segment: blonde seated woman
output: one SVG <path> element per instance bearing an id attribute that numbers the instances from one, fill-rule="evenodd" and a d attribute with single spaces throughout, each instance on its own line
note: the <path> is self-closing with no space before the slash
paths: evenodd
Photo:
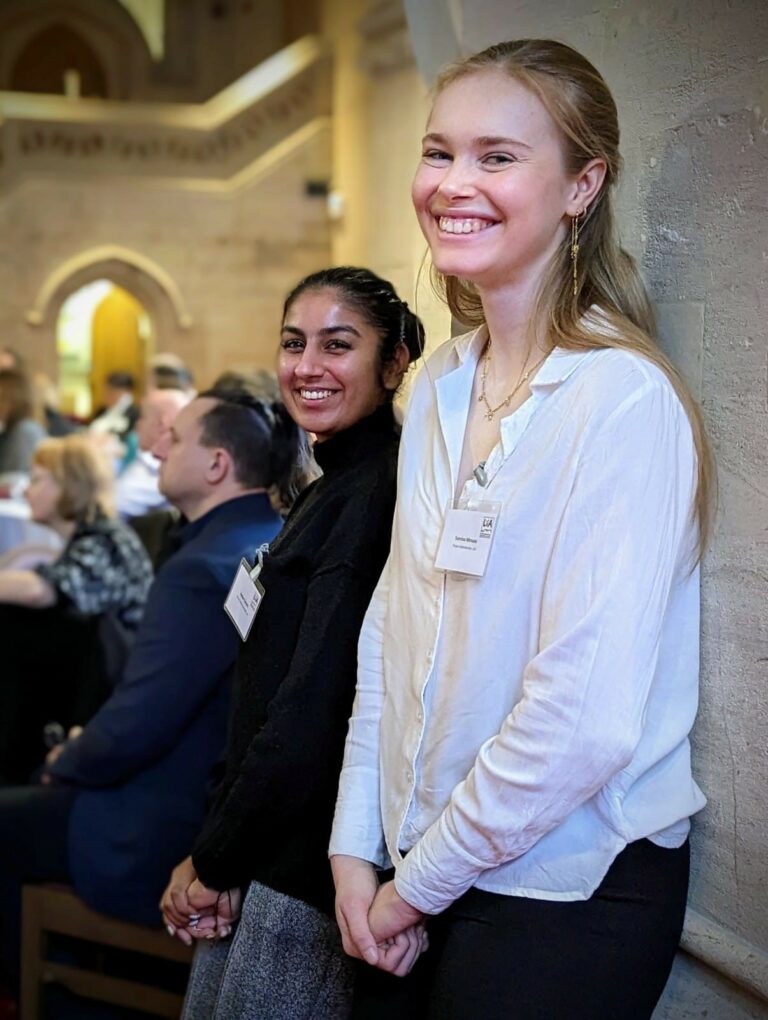
<path id="1" fill-rule="evenodd" d="M 47 721 L 82 723 L 80 715 L 96 708 L 83 699 L 83 683 L 94 676 L 98 621 L 109 613 L 123 632 L 131 633 L 138 626 L 151 579 L 151 564 L 136 534 L 114 517 L 111 468 L 98 448 L 85 435 L 44 440 L 35 450 L 27 496 L 33 520 L 54 529 L 66 543 L 55 562 L 40 565 L 31 570 L 8 570 L 0 573 L 0 641 L 4 678 L 0 694 L 0 782 L 22 782 L 43 757 L 42 728 Z"/>

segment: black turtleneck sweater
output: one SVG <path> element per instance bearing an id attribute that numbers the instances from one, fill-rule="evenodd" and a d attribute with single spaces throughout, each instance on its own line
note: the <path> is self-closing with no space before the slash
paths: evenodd
<path id="1" fill-rule="evenodd" d="M 301 494 L 277 539 L 272 542 L 261 576 L 266 594 L 237 663 L 225 776 L 192 855 L 200 881 L 211 888 L 225 890 L 256 881 L 332 913 L 334 894 L 327 851 L 348 722 L 356 685 L 357 644 L 363 617 L 388 554 L 396 488 L 396 466 L 399 432 L 389 405 L 314 447 L 323 475 Z"/>

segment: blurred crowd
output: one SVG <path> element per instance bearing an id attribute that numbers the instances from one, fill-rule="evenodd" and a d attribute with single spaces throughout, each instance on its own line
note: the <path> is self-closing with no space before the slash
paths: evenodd
<path id="1" fill-rule="evenodd" d="M 237 649 L 237 635 L 221 607 L 237 564 L 275 536 L 298 493 L 317 473 L 307 435 L 286 416 L 275 373 L 226 371 L 199 395 L 190 369 L 174 354 L 159 354 L 150 360 L 146 380 L 137 380 L 127 372 L 112 372 L 103 382 L 104 401 L 87 422 L 60 413 L 55 386 L 43 374 L 33 373 L 18 351 L 0 350 L 0 653 L 4 663 L 0 697 L 0 822 L 7 853 L 0 855 L 0 973 L 12 990 L 19 974 L 18 940 L 21 882 L 46 878 L 72 881 L 88 902 L 115 916 L 157 924 L 159 895 L 173 866 L 187 854 L 202 820 L 209 774 L 223 752 L 229 697 L 229 677 Z M 114 882 L 118 858 L 126 886 Z M 126 848 L 125 825 L 132 831 Z"/>

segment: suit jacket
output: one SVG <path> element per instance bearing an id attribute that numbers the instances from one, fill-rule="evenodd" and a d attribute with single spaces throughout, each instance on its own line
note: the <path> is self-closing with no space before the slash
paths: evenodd
<path id="1" fill-rule="evenodd" d="M 222 606 L 241 556 L 253 561 L 255 549 L 276 535 L 282 523 L 264 494 L 234 498 L 183 528 L 180 548 L 161 567 L 150 591 L 145 613 L 120 683 L 78 739 L 70 744 L 49 771 L 54 779 L 79 789 L 69 820 L 69 864 L 77 893 L 96 910 L 142 923 L 158 923 L 157 904 L 172 868 L 187 854 L 203 820 L 207 785 L 212 766 L 220 758 L 225 744 L 232 670 L 240 640 Z"/>

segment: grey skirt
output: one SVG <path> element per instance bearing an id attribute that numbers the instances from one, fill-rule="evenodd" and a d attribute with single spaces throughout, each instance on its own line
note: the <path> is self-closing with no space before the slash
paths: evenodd
<path id="1" fill-rule="evenodd" d="M 234 937 L 218 942 L 200 942 L 195 954 L 181 1020 L 345 1020 L 351 1013 L 353 974 L 351 960 L 344 954 L 336 921 L 309 905 L 254 882 L 249 888 Z"/>

